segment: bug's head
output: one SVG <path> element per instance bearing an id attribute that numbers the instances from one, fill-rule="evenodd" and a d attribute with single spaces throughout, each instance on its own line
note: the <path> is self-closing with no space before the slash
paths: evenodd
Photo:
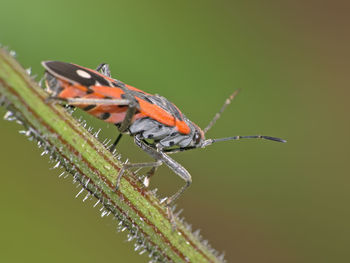
<path id="1" fill-rule="evenodd" d="M 191 144 L 190 146 L 197 148 L 203 147 L 202 146 L 203 142 L 205 141 L 205 137 L 204 133 L 197 125 L 193 123 L 195 130 L 194 128 L 194 132 Z"/>

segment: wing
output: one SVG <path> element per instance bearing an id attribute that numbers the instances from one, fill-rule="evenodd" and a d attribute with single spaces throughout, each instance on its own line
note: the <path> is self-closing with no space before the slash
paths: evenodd
<path id="1" fill-rule="evenodd" d="M 49 91 L 56 97 L 63 99 L 79 98 L 86 99 L 86 104 L 76 105 L 79 107 L 98 118 L 111 123 L 118 124 L 122 122 L 126 114 L 127 106 L 123 105 L 96 105 L 87 103 L 89 99 L 123 99 L 123 94 L 128 93 L 134 96 L 139 103 L 139 107 L 132 121 L 146 117 L 150 118 L 164 125 L 171 126 L 176 126 L 179 132 L 185 134 L 190 133 L 190 129 L 184 120 L 181 112 L 170 102 L 163 97 L 149 94 L 117 80 L 108 77 L 94 70 L 90 69 L 74 64 L 56 61 L 45 61 L 41 63 L 47 71 L 46 81 Z"/>
<path id="2" fill-rule="evenodd" d="M 123 105 L 97 105 L 89 103 L 89 99 L 121 99 L 124 92 L 122 88 L 123 83 L 110 78 L 94 70 L 68 63 L 56 61 L 45 61 L 41 63 L 47 71 L 46 78 L 47 87 L 54 97 L 62 99 L 70 99 L 75 98 L 86 99 L 86 103 L 76 106 L 88 112 L 90 114 L 102 120 L 116 124 L 122 122 L 126 114 L 127 106 Z"/>

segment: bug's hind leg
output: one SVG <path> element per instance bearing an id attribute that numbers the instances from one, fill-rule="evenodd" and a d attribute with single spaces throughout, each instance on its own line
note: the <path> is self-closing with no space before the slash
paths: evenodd
<path id="1" fill-rule="evenodd" d="M 111 72 L 108 64 L 104 63 L 102 63 L 96 68 L 96 72 L 97 71 L 108 77 L 111 77 Z"/>

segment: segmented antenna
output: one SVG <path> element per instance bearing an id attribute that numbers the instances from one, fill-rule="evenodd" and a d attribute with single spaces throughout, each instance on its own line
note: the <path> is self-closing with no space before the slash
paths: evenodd
<path id="1" fill-rule="evenodd" d="M 236 136 L 224 138 L 216 139 L 212 139 L 213 143 L 215 142 L 222 141 L 234 140 L 245 139 L 265 139 L 280 142 L 285 143 L 286 141 L 286 140 L 279 138 L 269 136 L 257 135 L 253 135 L 249 136 Z"/>
<path id="2" fill-rule="evenodd" d="M 225 102 L 219 111 L 220 112 L 217 112 L 213 119 L 211 121 L 206 128 L 203 129 L 204 134 L 212 127 L 221 116 L 221 115 L 224 111 L 226 108 L 231 102 L 239 92 L 240 91 L 239 89 L 237 90 L 227 98 Z"/>
<path id="3" fill-rule="evenodd" d="M 283 143 L 286 143 L 287 141 L 283 139 L 269 136 L 259 135 L 252 135 L 250 136 L 236 136 L 223 138 L 215 139 L 209 139 L 205 140 L 201 146 L 199 147 L 203 148 L 208 146 L 216 142 L 233 140 L 248 139 L 263 139 L 270 140 Z"/>

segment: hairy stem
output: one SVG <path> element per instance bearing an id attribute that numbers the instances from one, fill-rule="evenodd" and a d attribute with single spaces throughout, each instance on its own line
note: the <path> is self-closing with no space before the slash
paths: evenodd
<path id="1" fill-rule="evenodd" d="M 129 172 L 121 179 L 119 191 L 114 190 L 117 177 L 121 164 L 96 138 L 85 129 L 60 105 L 49 104 L 44 101 L 47 95 L 6 50 L 0 48 L 0 103 L 10 111 L 10 115 L 27 129 L 27 135 L 36 139 L 44 150 L 62 166 L 88 191 L 103 204 L 107 213 L 111 213 L 119 220 L 122 227 L 128 230 L 130 239 L 135 241 L 135 250 L 142 251 L 148 251 L 153 261 L 166 262 L 222 262 L 223 258 L 218 256 L 215 251 L 199 240 L 199 235 L 193 234 L 183 221 L 176 219 L 177 228 L 174 232 L 167 216 L 165 208 L 153 194 L 147 191 L 135 176 Z"/>

